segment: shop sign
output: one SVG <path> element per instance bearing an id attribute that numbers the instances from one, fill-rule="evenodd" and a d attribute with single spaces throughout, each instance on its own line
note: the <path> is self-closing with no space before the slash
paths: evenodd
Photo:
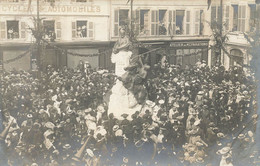
<path id="1" fill-rule="evenodd" d="M 58 5 L 51 7 L 53 6 L 47 5 L 41 5 L 39 9 L 40 12 L 53 13 L 100 13 L 101 11 L 101 7 L 97 5 L 79 5 L 75 6 L 71 5 Z M 8 12 L 28 12 L 28 5 L 14 4 L 1 4 L 0 7 L 0 12 Z M 36 6 L 31 6 L 30 11 L 31 12 L 36 12 L 37 9 Z"/>
<path id="2" fill-rule="evenodd" d="M 170 43 L 170 47 L 208 47 L 208 42 L 202 42 L 194 41 L 192 42 L 172 42 Z"/>

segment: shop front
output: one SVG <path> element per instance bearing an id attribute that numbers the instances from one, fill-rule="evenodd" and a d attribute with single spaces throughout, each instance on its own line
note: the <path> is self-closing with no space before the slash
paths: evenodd
<path id="1" fill-rule="evenodd" d="M 200 41 L 194 40 L 196 41 L 176 41 L 170 42 L 169 47 L 169 55 L 168 60 L 170 64 L 180 65 L 182 67 L 188 66 L 192 66 L 196 64 L 197 62 L 201 62 L 204 61 L 204 63 L 208 64 L 208 46 L 209 40 L 198 40 Z"/>
<path id="2" fill-rule="evenodd" d="M 204 63 L 208 64 L 208 49 L 209 41 L 208 39 L 205 39 L 201 40 L 191 40 L 189 41 L 185 40 L 181 41 L 181 40 L 176 41 L 172 40 L 172 41 L 145 42 L 142 44 L 146 47 L 144 48 L 139 49 L 139 53 L 143 53 L 148 52 L 148 54 L 144 55 L 144 60 L 153 67 L 156 64 L 160 63 L 163 65 L 164 61 L 166 60 L 170 63 L 168 64 L 180 65 L 181 67 L 185 67 L 186 65 L 191 66 L 195 65 L 197 62 L 201 62 L 204 61 Z"/>

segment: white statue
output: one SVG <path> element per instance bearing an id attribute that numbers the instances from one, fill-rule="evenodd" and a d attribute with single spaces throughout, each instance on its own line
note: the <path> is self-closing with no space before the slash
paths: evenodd
<path id="1" fill-rule="evenodd" d="M 117 80 L 115 85 L 114 85 L 112 89 L 112 93 L 110 97 L 108 112 L 108 114 L 113 113 L 116 118 L 121 119 L 122 119 L 121 115 L 124 114 L 129 114 L 128 119 L 131 119 L 131 115 L 137 111 L 141 111 L 140 110 L 142 106 L 140 105 L 139 105 L 132 92 L 125 88 L 122 81 L 118 80 Z M 129 38 L 126 34 L 125 29 L 121 28 L 120 31 L 120 37 L 116 43 L 113 49 L 113 52 L 111 58 L 112 63 L 115 63 L 115 73 L 118 77 L 122 77 L 127 71 L 124 69 L 129 66 L 130 60 L 132 53 L 129 49 L 131 45 Z"/>

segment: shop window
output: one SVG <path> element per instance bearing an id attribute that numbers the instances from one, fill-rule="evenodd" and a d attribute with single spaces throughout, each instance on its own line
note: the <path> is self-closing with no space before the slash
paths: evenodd
<path id="1" fill-rule="evenodd" d="M 243 66 L 243 54 L 240 50 L 236 49 L 234 49 L 230 51 L 231 56 L 230 61 L 230 66 Z"/>
<path id="2" fill-rule="evenodd" d="M 232 31 L 237 31 L 238 29 L 238 5 L 232 5 L 233 9 L 233 26 Z"/>
<path id="3" fill-rule="evenodd" d="M 183 62 L 183 53 L 184 55 L 183 49 L 177 49 L 176 52 L 176 65 L 178 65 L 182 66 Z"/>
<path id="4" fill-rule="evenodd" d="M 168 10 L 159 10 L 159 35 L 166 35 L 167 34 L 166 23 L 166 11 Z"/>
<path id="5" fill-rule="evenodd" d="M 184 15 L 185 11 L 183 10 L 177 10 L 176 13 L 176 31 L 175 29 L 176 33 L 174 34 L 181 35 L 184 33 L 184 26 L 183 28 L 184 24 Z"/>
<path id="6" fill-rule="evenodd" d="M 256 21 L 257 15 L 256 17 L 257 13 L 256 6 L 255 4 L 251 4 L 249 5 L 250 9 L 250 17 L 249 24 L 250 30 L 251 32 L 255 30 L 256 26 Z"/>
<path id="7" fill-rule="evenodd" d="M 19 38 L 19 21 L 7 21 L 7 39 L 15 39 Z"/>
<path id="8" fill-rule="evenodd" d="M 129 21 L 129 10 L 121 9 L 119 10 L 115 10 L 114 13 L 114 36 L 119 36 L 119 29 L 121 26 L 125 26 L 128 25 Z"/>
<path id="9" fill-rule="evenodd" d="M 47 21 L 43 21 L 44 32 L 45 34 L 44 38 L 52 41 L 55 40 L 56 37 L 55 32 L 55 21 L 53 20 L 49 20 Z"/>
<path id="10" fill-rule="evenodd" d="M 149 25 L 149 14 L 150 10 L 140 10 L 140 33 L 138 34 L 143 35 L 148 35 L 150 34 Z"/>

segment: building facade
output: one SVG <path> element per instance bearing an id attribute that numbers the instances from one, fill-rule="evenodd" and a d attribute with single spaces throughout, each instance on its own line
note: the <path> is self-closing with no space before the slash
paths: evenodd
<path id="1" fill-rule="evenodd" d="M 250 56 L 246 50 L 250 47 L 241 34 L 243 32 L 250 32 L 257 28 L 257 18 L 259 19 L 258 5 L 255 4 L 255 0 L 223 0 L 222 11 L 221 14 L 220 0 L 215 0 L 209 5 L 207 0 L 189 0 L 176 1 L 168 0 L 157 1 L 139 0 L 134 1 L 131 15 L 130 6 L 126 0 L 55 0 L 55 4 L 51 4 L 49 0 L 40 0 L 40 6 L 39 10 L 44 41 L 49 42 L 41 48 L 41 55 L 40 60 L 43 66 L 52 65 L 59 67 L 67 66 L 74 69 L 81 61 L 88 61 L 95 68 L 102 68 L 113 69 L 110 59 L 112 47 L 119 36 L 119 29 L 123 26 L 130 25 L 132 21 L 134 32 L 138 40 L 142 42 L 144 46 L 138 50 L 140 54 L 151 50 L 145 57 L 148 63 L 152 65 L 159 62 L 167 55 L 167 60 L 172 64 L 178 64 L 184 67 L 188 65 L 193 65 L 197 62 L 204 61 L 210 66 L 215 65 L 215 51 L 210 46 L 214 44 L 211 36 L 212 32 L 211 24 L 215 21 L 219 23 L 222 14 L 223 32 L 230 36 L 227 42 L 226 47 L 228 54 L 222 52 L 221 59 L 227 70 L 230 66 L 242 64 L 249 64 Z M 10 70 L 14 68 L 28 70 L 32 69 L 32 64 L 33 60 L 37 55 L 35 44 L 35 38 L 31 30 L 35 28 L 36 23 L 35 19 L 37 15 L 37 1 L 33 1 L 29 8 L 28 0 L 0 0 L 0 56 L 4 70 Z M 16 58 L 20 60 L 11 61 Z"/>
<path id="2" fill-rule="evenodd" d="M 99 67 L 99 56 L 82 56 L 96 54 L 110 47 L 109 43 L 110 39 L 110 32 L 108 28 L 110 23 L 110 2 L 105 0 L 56 0 L 54 5 L 51 5 L 48 0 L 40 0 L 39 11 L 41 20 L 42 30 L 44 33 L 43 40 L 51 44 L 41 48 L 41 60 L 42 66 L 53 65 L 57 67 L 67 66 L 73 68 L 77 66 L 80 60 L 84 61 L 86 60 L 90 62 L 93 67 Z M 4 69 L 9 70 L 14 68 L 27 70 L 31 69 L 31 61 L 33 54 L 37 54 L 35 47 L 31 48 L 35 40 L 31 30 L 36 27 L 37 9 L 37 2 L 33 0 L 29 8 L 28 1 L 22 0 L 4 0 L 0 2 L 0 45 L 1 49 L 0 53 L 3 58 Z M 17 61 L 5 63 L 23 53 L 29 49 L 33 49 Z"/>
<path id="3" fill-rule="evenodd" d="M 192 0 L 174 1 L 169 0 L 157 1 L 151 1 L 144 0 L 140 1 L 134 1 L 132 18 L 133 22 L 134 31 L 137 35 L 137 39 L 147 46 L 147 49 L 142 49 L 141 52 L 152 50 L 159 47 L 159 50 L 148 54 L 150 63 L 151 64 L 157 63 L 166 53 L 169 62 L 172 64 L 178 64 L 182 66 L 193 65 L 197 62 L 202 60 L 209 62 L 208 50 L 209 34 L 209 30 L 206 24 L 206 19 L 209 19 L 207 13 L 207 3 L 202 0 L 192 4 Z M 110 28 L 112 31 L 110 40 L 115 41 L 119 34 L 119 27 L 129 24 L 129 22 L 131 15 L 129 4 L 126 4 L 125 0 L 112 0 L 111 7 L 112 14 L 111 15 L 111 19 L 112 23 Z"/>
<path id="4" fill-rule="evenodd" d="M 252 57 L 249 51 L 251 46 L 247 39 L 246 40 L 245 34 L 255 33 L 257 29 L 259 32 L 259 20 L 260 16 L 259 12 L 260 10 L 259 5 L 256 0 L 223 0 L 222 7 L 222 21 L 221 18 L 221 5 L 220 0 L 213 0 L 211 6 L 211 24 L 215 22 L 222 25 L 223 31 L 223 35 L 227 35 L 227 39 L 225 43 L 225 51 L 222 51 L 221 62 L 227 70 L 231 67 L 236 66 L 246 67 L 250 65 L 250 61 Z M 214 58 L 214 53 L 212 53 L 212 54 Z"/>

